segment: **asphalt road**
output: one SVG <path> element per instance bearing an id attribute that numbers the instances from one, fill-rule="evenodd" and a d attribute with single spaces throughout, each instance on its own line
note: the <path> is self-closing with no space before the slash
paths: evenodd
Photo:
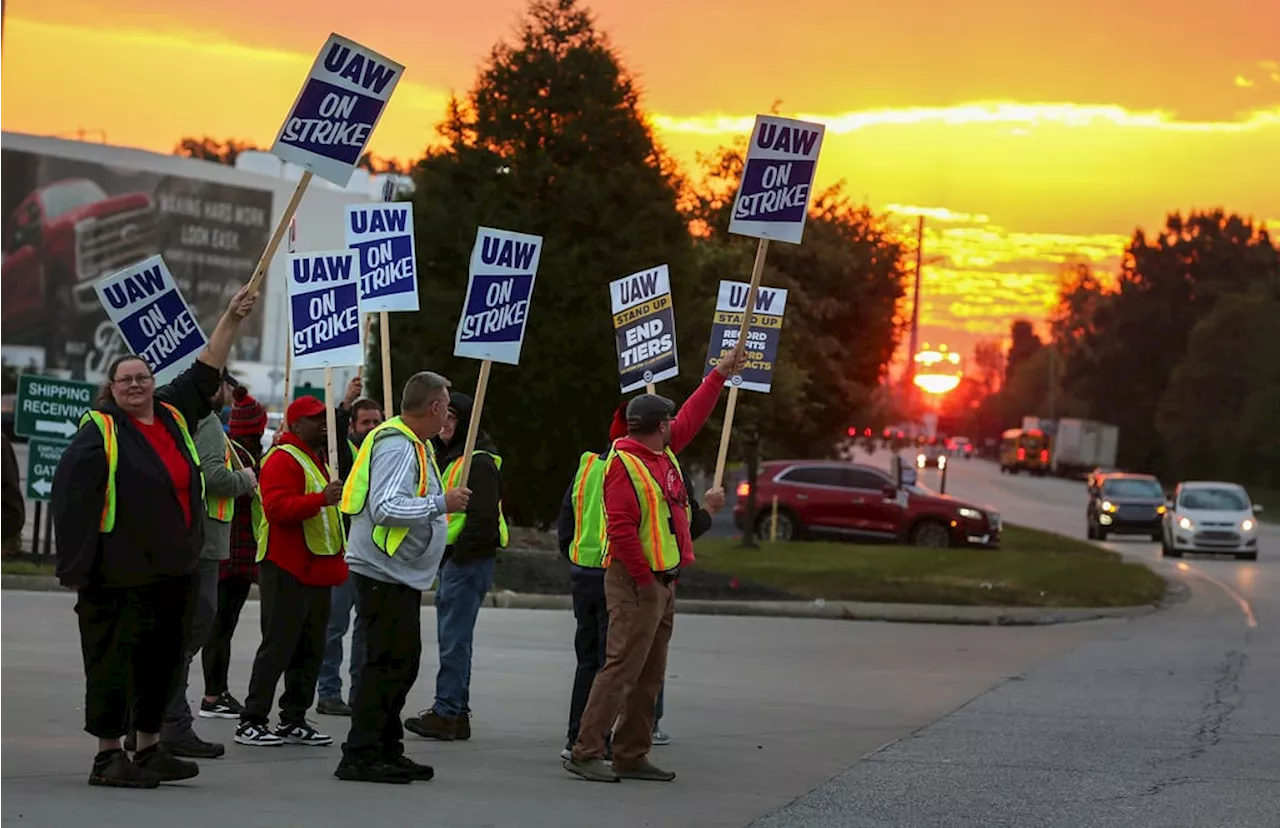
<path id="1" fill-rule="evenodd" d="M 1275 828 L 1280 821 L 1280 637 L 1280 527 L 1264 526 L 1259 562 L 1193 558 L 1177 562 L 1161 561 L 1158 546 L 1147 540 L 1110 542 L 1107 546 L 1189 583 L 1191 599 L 1156 614 L 1108 626 L 1106 633 L 1015 677 L 915 734 L 879 750 L 793 804 L 752 824 L 760 828 L 908 826 L 1027 826 L 1075 828 L 1086 826 L 1215 826 Z M 953 465 L 947 491 L 997 508 L 1007 521 L 1084 537 L 1084 485 L 1064 480 L 1001 476 L 994 465 L 974 460 Z"/>

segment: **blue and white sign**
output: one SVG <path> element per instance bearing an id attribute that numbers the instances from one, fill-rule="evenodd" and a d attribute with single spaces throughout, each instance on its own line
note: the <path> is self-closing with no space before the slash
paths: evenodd
<path id="1" fill-rule="evenodd" d="M 289 254 L 288 294 L 291 329 L 292 365 L 295 370 L 332 366 L 358 366 L 364 363 L 364 350 L 361 339 L 359 292 L 359 267 L 354 253 L 349 250 Z"/>
<path id="2" fill-rule="evenodd" d="M 801 242 L 825 127 L 819 124 L 758 114 L 753 130 L 739 188 L 735 198 L 729 229 L 731 233 L 797 244 Z"/>
<path id="3" fill-rule="evenodd" d="M 346 244 L 356 254 L 360 267 L 360 294 L 361 312 L 368 313 L 382 311 L 418 311 L 419 304 L 411 205 L 407 203 L 349 204 L 346 209 Z"/>
<path id="4" fill-rule="evenodd" d="M 518 365 L 543 240 L 540 236 L 482 227 L 478 231 L 470 262 L 468 288 L 455 337 L 455 356 Z"/>
<path id="5" fill-rule="evenodd" d="M 336 34 L 331 34 L 318 56 L 271 149 L 277 157 L 297 165 L 341 187 L 345 187 L 404 70 L 403 66 L 369 49 Z"/>
<path id="6" fill-rule="evenodd" d="M 787 295 L 787 289 L 759 286 L 744 352 L 744 360 L 739 373 L 730 378 L 731 384 L 746 390 L 768 393 L 771 389 L 784 318 Z M 709 374 L 737 345 L 750 284 L 733 281 L 721 281 L 703 375 Z"/>
<path id="7" fill-rule="evenodd" d="M 130 350 L 143 358 L 159 385 L 174 378 L 191 363 L 208 342 L 161 256 L 156 255 L 118 273 L 99 279 L 94 286 L 100 301 Z"/>
<path id="8" fill-rule="evenodd" d="M 638 272 L 610 283 L 612 309 L 622 393 L 626 394 L 674 377 L 678 375 L 678 360 L 669 272 L 668 266 L 664 264 L 647 270 Z"/>

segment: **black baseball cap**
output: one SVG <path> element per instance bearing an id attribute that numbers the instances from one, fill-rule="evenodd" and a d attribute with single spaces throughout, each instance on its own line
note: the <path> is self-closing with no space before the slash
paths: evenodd
<path id="1" fill-rule="evenodd" d="M 642 433 L 650 433 L 656 430 L 664 420 L 674 415 L 677 405 L 670 399 L 659 395 L 646 393 L 633 398 L 628 404 L 626 410 L 626 418 L 629 429 Z"/>

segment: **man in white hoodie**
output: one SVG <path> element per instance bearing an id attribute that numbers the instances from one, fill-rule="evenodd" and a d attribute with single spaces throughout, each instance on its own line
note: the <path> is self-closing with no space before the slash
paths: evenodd
<path id="1" fill-rule="evenodd" d="M 432 588 L 446 545 L 446 513 L 465 511 L 471 493 L 465 487 L 445 491 L 430 441 L 443 427 L 448 411 L 450 382 L 438 374 L 420 371 L 404 385 L 400 413 L 366 435 L 346 480 L 340 509 L 352 517 L 345 556 L 356 590 L 357 628 L 365 632 L 366 656 L 352 703 L 352 725 L 335 776 L 342 780 L 393 783 L 431 780 L 434 769 L 408 759 L 403 752 L 403 727 L 399 716 L 418 673 L 421 650 L 420 614 L 422 592 Z"/>

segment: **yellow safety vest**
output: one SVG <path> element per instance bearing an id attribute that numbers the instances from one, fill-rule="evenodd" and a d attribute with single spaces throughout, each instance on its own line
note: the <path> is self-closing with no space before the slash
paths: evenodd
<path id="1" fill-rule="evenodd" d="M 233 519 L 235 498 L 212 495 L 206 495 L 206 501 L 207 513 L 210 518 L 220 522 L 228 523 Z M 232 450 L 229 438 L 224 434 L 224 466 L 229 471 L 233 470 Z"/>
<path id="2" fill-rule="evenodd" d="M 417 497 L 425 497 L 429 489 L 428 462 L 438 478 L 442 479 L 436 462 L 433 448 L 419 438 L 397 415 L 382 423 L 366 435 L 354 459 L 351 471 L 345 482 L 340 508 L 343 513 L 349 515 L 359 514 L 365 507 L 370 486 L 370 468 L 373 449 L 376 441 L 395 432 L 406 436 L 416 448 L 418 463 L 418 478 Z M 406 526 L 388 527 L 375 525 L 371 536 L 375 545 L 389 556 L 393 556 L 410 530 Z"/>
<path id="3" fill-rule="evenodd" d="M 83 414 L 79 422 L 80 428 L 90 421 L 96 425 L 101 434 L 108 465 L 107 481 L 103 507 L 100 519 L 100 533 L 109 533 L 113 531 L 115 522 L 117 501 L 116 482 L 119 455 L 117 426 L 113 415 L 96 410 L 90 410 Z M 157 400 L 173 416 L 183 438 L 183 442 L 187 451 L 187 458 L 193 468 L 192 473 L 199 476 L 202 501 L 205 493 L 205 484 L 199 461 L 199 456 L 184 417 L 176 407 L 168 403 Z"/>
<path id="4" fill-rule="evenodd" d="M 447 526 L 446 544 L 451 545 L 455 543 L 466 521 L 466 511 L 446 514 Z M 456 486 L 461 476 L 462 468 L 462 459 L 460 456 L 445 467 L 443 481 L 443 486 L 446 491 Z M 498 506 L 499 512 L 499 539 L 501 548 L 507 548 L 509 541 L 509 533 L 500 498 Z M 502 465 L 502 458 L 497 454 L 481 450 L 474 450 L 473 456 L 485 454 L 492 457 L 500 472 Z"/>
<path id="5" fill-rule="evenodd" d="M 342 552 L 343 538 L 342 523 L 335 506 L 324 506 L 318 514 L 302 522 L 304 539 L 308 550 L 315 556 L 333 556 Z M 305 485 L 304 492 L 308 494 L 322 493 L 328 483 L 324 475 L 306 452 L 291 443 L 273 446 L 264 456 L 261 465 L 264 469 L 268 458 L 274 453 L 281 450 L 290 455 L 299 465 L 304 473 Z M 258 525 L 258 547 L 256 561 L 261 563 L 266 557 L 268 546 L 269 523 L 263 514 Z"/>
<path id="6" fill-rule="evenodd" d="M 672 530 L 671 512 L 662 488 L 643 462 L 639 458 L 627 451 L 619 451 L 613 448 L 606 459 L 605 472 L 606 477 L 613 463 L 620 462 L 626 470 L 635 489 L 640 507 L 641 520 L 639 528 L 639 540 L 650 568 L 657 573 L 675 568 L 680 562 L 680 553 L 676 536 Z M 668 448 L 663 451 L 673 464 L 677 475 L 682 475 L 679 464 L 673 452 Z M 686 518 L 691 520 L 691 509 L 686 501 L 685 508 Z M 611 557 L 606 538 L 606 566 Z"/>
<path id="7" fill-rule="evenodd" d="M 571 493 L 571 503 L 574 514 L 574 535 L 569 548 L 569 559 L 576 565 L 589 568 L 603 568 L 604 562 L 606 535 L 603 488 L 606 460 L 594 452 L 586 452 L 581 456 Z"/>

